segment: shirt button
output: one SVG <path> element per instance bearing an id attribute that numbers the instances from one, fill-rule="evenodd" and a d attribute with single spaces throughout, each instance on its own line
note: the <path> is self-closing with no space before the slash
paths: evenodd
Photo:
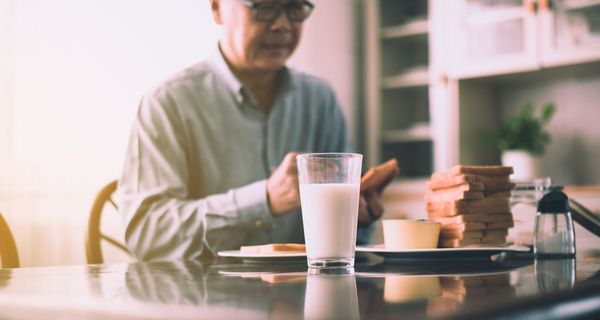
<path id="1" fill-rule="evenodd" d="M 255 221 L 255 225 L 257 228 L 261 228 L 263 225 L 263 221 L 261 220 L 257 220 Z"/>

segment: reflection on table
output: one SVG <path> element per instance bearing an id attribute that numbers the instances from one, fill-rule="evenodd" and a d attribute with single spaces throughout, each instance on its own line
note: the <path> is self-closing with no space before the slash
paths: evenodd
<path id="1" fill-rule="evenodd" d="M 309 273 L 304 263 L 274 264 L 250 264 L 235 260 L 159 262 L 123 264 L 10 269 L 0 270 L 0 317 L 13 318 L 55 318 L 59 317 L 180 319 L 197 318 L 315 318 L 319 319 L 386 318 L 402 317 L 413 318 L 443 317 L 467 314 L 482 305 L 500 307 L 526 298 L 551 297 L 555 293 L 566 294 L 580 287 L 600 285 L 600 252 L 578 253 L 577 260 L 538 261 L 521 257 L 498 257 L 494 260 L 386 261 L 374 256 L 358 259 L 354 272 L 339 274 Z"/>

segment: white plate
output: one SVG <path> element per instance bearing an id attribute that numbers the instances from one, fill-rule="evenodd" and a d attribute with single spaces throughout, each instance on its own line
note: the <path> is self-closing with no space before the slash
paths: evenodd
<path id="1" fill-rule="evenodd" d="M 397 250 L 387 249 L 380 245 L 369 245 L 365 246 L 356 246 L 356 252 L 369 252 L 391 259 L 458 259 L 467 258 L 472 259 L 489 258 L 490 256 L 504 252 L 513 252 L 520 253 L 529 252 L 531 248 L 520 246 L 492 247 L 475 247 L 453 248 L 412 249 L 402 250 Z"/>
<path id="2" fill-rule="evenodd" d="M 227 251 L 220 251 L 216 254 L 221 257 L 238 258 L 242 259 L 246 261 L 259 262 L 288 261 L 306 261 L 306 253 L 295 253 L 285 252 L 265 253 L 261 254 L 253 253 L 243 253 L 239 250 L 229 250 Z"/>

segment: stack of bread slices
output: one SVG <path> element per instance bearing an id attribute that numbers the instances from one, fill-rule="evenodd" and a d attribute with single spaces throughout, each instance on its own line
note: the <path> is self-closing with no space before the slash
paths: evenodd
<path id="1" fill-rule="evenodd" d="M 442 224 L 438 246 L 444 248 L 452 248 L 470 246 L 495 246 L 505 244 L 508 233 L 508 229 L 514 226 L 510 203 L 511 190 L 516 186 L 511 183 L 509 177 L 513 172 L 513 167 L 497 166 L 470 166 L 458 165 L 445 172 L 434 173 L 427 185 L 431 192 L 426 195 L 426 204 L 429 219 L 440 222 Z"/>

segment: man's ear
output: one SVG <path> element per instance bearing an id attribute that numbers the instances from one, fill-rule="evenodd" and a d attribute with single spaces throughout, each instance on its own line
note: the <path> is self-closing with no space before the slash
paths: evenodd
<path id="1" fill-rule="evenodd" d="M 211 10 L 213 17 L 214 20 L 217 24 L 222 25 L 222 19 L 220 9 L 221 1 L 219 0 L 210 0 L 211 8 Z"/>

